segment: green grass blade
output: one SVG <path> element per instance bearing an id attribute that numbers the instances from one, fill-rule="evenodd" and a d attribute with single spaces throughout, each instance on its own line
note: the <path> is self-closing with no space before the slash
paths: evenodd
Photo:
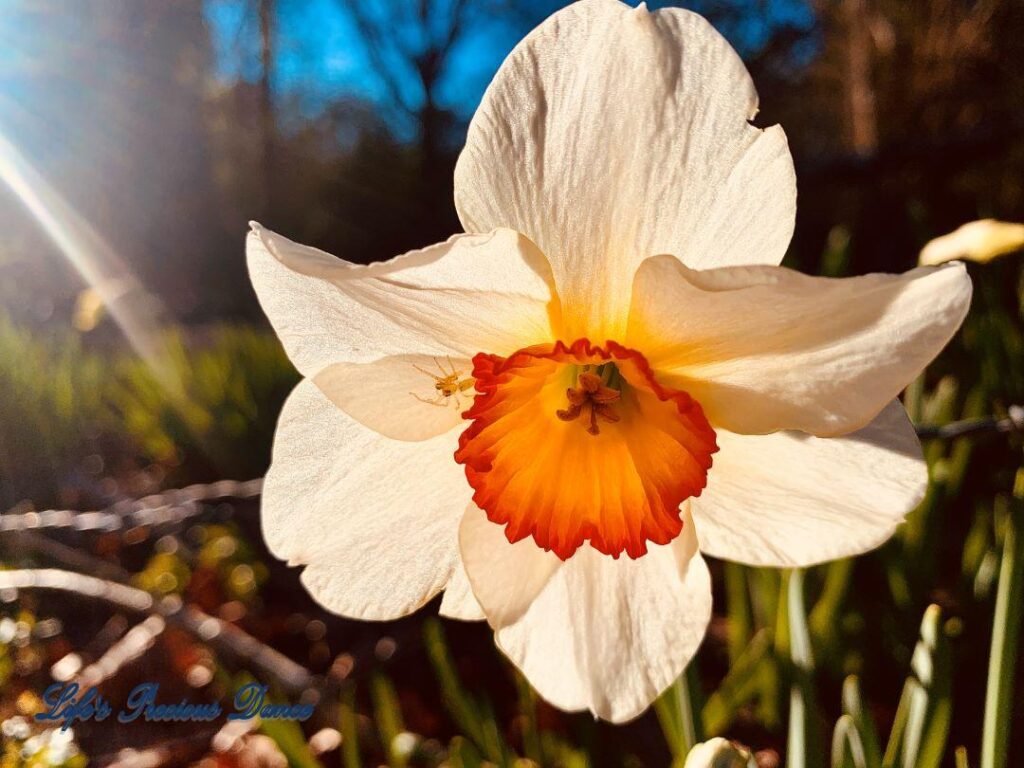
<path id="1" fill-rule="evenodd" d="M 679 684 L 679 679 L 656 699 L 653 706 L 666 742 L 672 754 L 676 757 L 685 756 L 687 747 L 681 732 L 678 699 L 674 691 L 675 686 Z"/>
<path id="2" fill-rule="evenodd" d="M 826 567 L 825 581 L 821 594 L 808 617 L 808 624 L 815 648 L 827 658 L 833 658 L 838 652 L 840 623 L 838 618 L 850 586 L 855 560 L 848 558 L 829 563 Z"/>
<path id="3" fill-rule="evenodd" d="M 362 768 L 362 764 L 358 741 L 358 725 L 355 698 L 356 689 L 354 684 L 348 684 L 343 691 L 340 704 L 339 729 L 342 735 L 342 763 L 345 768 Z"/>
<path id="4" fill-rule="evenodd" d="M 904 406 L 912 422 L 916 424 L 922 421 L 925 375 L 924 372 L 908 385 L 904 393 Z"/>
<path id="5" fill-rule="evenodd" d="M 935 604 L 926 609 L 921 625 L 920 638 L 915 648 L 911 662 L 912 673 L 905 733 L 903 737 L 902 762 L 903 768 L 937 768 L 941 764 L 947 740 L 951 715 L 951 654 L 942 624 L 941 609 Z"/>
<path id="6" fill-rule="evenodd" d="M 310 751 L 301 727 L 298 722 L 291 720 L 261 719 L 259 726 L 259 730 L 272 739 L 287 759 L 289 766 L 296 768 L 323 768 L 321 763 L 314 757 Z"/>
<path id="7" fill-rule="evenodd" d="M 783 571 L 771 568 L 746 568 L 755 627 L 773 628 L 774 644 L 778 650 L 784 642 L 788 648 L 788 629 L 778 624 L 783 612 L 779 604 Z M 759 675 L 761 689 L 758 696 L 756 713 L 767 729 L 774 731 L 783 726 L 785 705 L 782 674 L 779 659 L 788 657 L 788 651 L 778 653 L 771 663 L 764 664 Z"/>
<path id="8" fill-rule="evenodd" d="M 745 568 L 748 578 L 752 609 L 756 625 L 764 627 L 772 626 L 780 612 L 779 601 L 783 572 L 777 569 L 769 568 Z"/>
<path id="9" fill-rule="evenodd" d="M 823 753 L 821 739 L 818 732 L 813 682 L 814 663 L 804 601 L 804 571 L 796 569 L 783 575 L 783 593 L 779 602 L 786 607 L 786 625 L 788 629 L 788 645 L 792 674 L 790 693 L 790 716 L 787 743 L 787 768 L 816 768 L 820 766 Z"/>
<path id="10" fill-rule="evenodd" d="M 1014 499 L 1006 519 L 1006 528 L 1003 541 L 1003 553 L 997 593 L 986 695 L 980 768 L 1006 768 L 1012 716 L 1015 669 L 1022 613 L 1024 585 L 1024 470 L 1018 470 L 1014 491 Z"/>
<path id="11" fill-rule="evenodd" d="M 708 699 L 702 710 L 702 721 L 704 733 L 710 736 L 721 735 L 730 725 L 740 708 L 756 695 L 763 690 L 762 678 L 767 666 L 774 670 L 774 660 L 771 653 L 773 645 L 773 636 L 771 630 L 761 629 L 755 635 L 726 675 L 717 689 Z"/>
<path id="12" fill-rule="evenodd" d="M 398 741 L 398 736 L 405 730 L 398 698 L 393 685 L 383 674 L 376 674 L 371 681 L 371 697 L 373 701 L 375 719 L 381 742 L 389 759 L 389 764 L 395 768 L 404 768 L 407 764 L 407 755 L 396 748 Z"/>
<path id="13" fill-rule="evenodd" d="M 675 757 L 684 757 L 694 745 L 703 739 L 695 714 L 699 705 L 699 680 L 696 670 L 695 662 L 691 661 L 686 670 L 655 702 L 656 713 L 671 751 Z"/>
<path id="14" fill-rule="evenodd" d="M 724 577 L 728 623 L 728 646 L 730 666 L 734 665 L 748 644 L 753 634 L 753 617 L 745 565 L 726 561 L 724 565 Z"/>
<path id="15" fill-rule="evenodd" d="M 847 714 L 843 714 L 837 721 L 833 736 L 831 758 L 831 768 L 868 768 L 864 747 L 854 718 Z"/>
<path id="16" fill-rule="evenodd" d="M 899 700 L 890 735 L 883 758 L 882 764 L 883 768 L 894 768 L 898 759 L 906 730 L 909 712 L 911 695 L 915 682 L 908 678 L 904 684 L 901 696 Z"/>
<path id="17" fill-rule="evenodd" d="M 682 677 L 684 685 L 680 687 L 679 696 L 679 706 L 683 736 L 695 744 L 704 739 L 702 724 L 697 716 L 703 707 L 703 697 L 700 687 L 700 681 L 696 659 L 693 659 L 687 667 Z"/>
<path id="18" fill-rule="evenodd" d="M 459 736 L 454 736 L 450 742 L 448 760 L 445 764 L 453 768 L 483 768 L 487 765 L 474 745 L 466 738 Z"/>
<path id="19" fill-rule="evenodd" d="M 807 704 L 801 693 L 800 686 L 794 682 L 790 690 L 789 725 L 787 735 L 787 768 L 809 768 L 811 763 L 809 754 L 806 722 L 809 715 Z"/>
<path id="20" fill-rule="evenodd" d="M 519 702 L 519 709 L 523 719 L 523 748 L 524 756 L 540 765 L 544 765 L 542 742 L 537 719 L 536 704 L 536 694 L 524 676 L 517 671 L 514 672 Z"/>
<path id="21" fill-rule="evenodd" d="M 435 618 L 424 623 L 424 634 L 427 651 L 441 688 L 442 698 L 456 725 L 484 754 L 486 758 L 500 765 L 504 762 L 507 751 L 500 737 L 500 731 L 489 708 L 480 706 L 464 689 L 456 671 L 446 643 L 440 622 Z"/>
<path id="22" fill-rule="evenodd" d="M 482 750 L 484 754 L 490 756 L 490 759 L 502 764 L 514 758 L 511 748 L 506 745 L 502 733 L 502 726 L 499 722 L 490 701 L 485 700 L 478 703 L 481 715 L 480 720 L 483 726 L 483 737 Z"/>
<path id="23" fill-rule="evenodd" d="M 590 757 L 587 750 L 568 744 L 557 734 L 546 730 L 542 735 L 543 752 L 549 757 L 549 761 L 540 764 L 544 766 L 551 765 L 560 768 L 591 768 Z M 671 764 L 675 768 L 676 762 L 682 759 L 678 759 Z"/>
<path id="24" fill-rule="evenodd" d="M 880 768 L 882 764 L 882 754 L 878 734 L 873 720 L 863 704 L 858 677 L 851 675 L 844 680 L 842 692 L 842 711 L 853 719 L 862 745 L 867 768 Z"/>
<path id="25" fill-rule="evenodd" d="M 484 743 L 483 726 L 479 719 L 477 707 L 463 689 L 448 650 L 440 623 L 437 619 L 431 619 L 425 622 L 424 631 L 427 651 L 441 688 L 442 698 L 449 712 L 459 729 L 478 745 Z"/>

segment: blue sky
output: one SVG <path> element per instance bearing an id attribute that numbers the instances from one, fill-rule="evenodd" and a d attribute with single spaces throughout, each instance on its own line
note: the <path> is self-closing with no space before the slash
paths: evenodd
<path id="1" fill-rule="evenodd" d="M 385 83 L 371 64 L 363 40 L 340 0 L 279 0 L 278 25 L 278 49 L 274 85 L 278 93 L 305 96 L 307 109 L 314 110 L 341 95 L 357 96 L 382 105 L 390 101 Z M 493 73 L 524 31 L 507 19 L 477 19 L 452 52 L 446 74 L 439 86 L 440 104 L 464 117 L 472 113 Z M 252 4 L 243 0 L 207 0 L 206 15 L 214 43 L 219 74 L 226 79 L 254 79 L 259 76 L 258 27 Z M 414 73 L 409 72 L 400 74 L 401 87 L 409 100 L 414 103 L 421 97 Z M 538 2 L 538 9 L 557 7 L 554 0 Z"/>
<path id="2" fill-rule="evenodd" d="M 344 7 L 343 0 L 278 0 L 278 51 L 274 84 L 278 94 L 302 98 L 303 111 L 311 115 L 340 96 L 356 96 L 386 107 L 390 102 L 386 85 L 372 65 L 363 40 Z M 528 29 L 562 4 L 559 0 L 534 0 L 524 18 L 514 19 L 500 15 L 475 19 L 451 55 L 448 67 L 439 87 L 440 104 L 466 119 L 472 114 L 489 80 L 511 48 Z M 206 0 L 206 15 L 215 47 L 218 72 L 225 79 L 255 79 L 260 74 L 257 21 L 251 0 Z M 807 0 L 734 0 L 734 7 L 757 10 L 733 29 L 723 30 L 741 52 L 755 51 L 764 43 L 774 25 L 789 24 L 808 28 L 814 21 Z M 421 97 L 415 75 L 411 71 L 399 74 L 400 87 L 408 100 L 414 103 Z M 682 4 L 699 9 L 701 0 Z M 400 19 L 395 20 L 396 35 L 402 32 Z M 651 2 L 652 7 L 674 3 Z M 383 3 L 366 7 L 383 8 Z"/>

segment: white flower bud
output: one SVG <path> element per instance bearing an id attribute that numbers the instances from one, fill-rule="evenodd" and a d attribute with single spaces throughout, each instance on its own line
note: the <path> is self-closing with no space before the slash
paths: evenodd
<path id="1" fill-rule="evenodd" d="M 684 768 L 746 768 L 753 764 L 750 752 L 721 737 L 717 737 L 708 741 L 696 744 L 688 753 Z"/>

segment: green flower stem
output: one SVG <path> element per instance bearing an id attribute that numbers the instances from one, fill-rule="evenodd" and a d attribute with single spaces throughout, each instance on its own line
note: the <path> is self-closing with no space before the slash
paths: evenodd
<path id="1" fill-rule="evenodd" d="M 1024 495 L 1024 469 L 1018 470 L 1014 492 L 1014 499 L 1007 516 L 995 611 L 986 695 L 980 768 L 1006 768 L 1008 759 L 1008 746 L 1012 717 L 1015 668 L 1023 604 L 1021 596 L 1024 586 Z"/>
<path id="2" fill-rule="evenodd" d="M 816 768 L 820 765 L 823 753 L 821 740 L 818 733 L 813 681 L 814 663 L 804 601 L 804 571 L 797 569 L 784 574 L 780 599 L 780 608 L 785 605 L 789 656 L 792 674 L 790 689 L 790 706 L 787 745 L 787 768 Z"/>
<path id="3" fill-rule="evenodd" d="M 729 621 L 728 630 L 728 644 L 730 667 L 735 665 L 750 641 L 753 634 L 752 617 L 746 570 L 744 566 L 731 562 L 724 562 L 725 585 L 727 600 L 727 609 Z"/>
<path id="4" fill-rule="evenodd" d="M 690 665 L 668 690 L 663 693 L 655 703 L 655 709 L 667 742 L 674 756 L 683 759 L 691 749 L 704 738 L 695 714 L 701 707 L 698 676 L 695 661 L 691 661 Z"/>
<path id="5" fill-rule="evenodd" d="M 349 683 L 343 690 L 340 705 L 340 722 L 339 726 L 342 736 L 342 765 L 346 768 L 362 768 L 362 762 L 359 749 L 355 691 L 354 683 Z"/>

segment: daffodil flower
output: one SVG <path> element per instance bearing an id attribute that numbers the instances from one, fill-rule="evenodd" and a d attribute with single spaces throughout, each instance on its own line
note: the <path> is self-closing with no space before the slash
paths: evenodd
<path id="1" fill-rule="evenodd" d="M 370 266 L 353 265 L 255 226 L 247 241 L 250 270 L 260 301 L 304 379 L 282 409 L 263 499 L 263 530 L 273 553 L 304 568 L 302 582 L 325 607 L 348 617 L 385 620 L 412 613 L 443 591 L 442 615 L 490 622 L 500 648 L 551 704 L 619 722 L 636 716 L 677 677 L 701 644 L 711 613 L 711 583 L 702 553 L 759 566 L 804 566 L 869 550 L 885 541 L 922 496 L 927 472 L 914 431 L 896 397 L 951 338 L 968 308 L 972 288 L 961 264 L 840 280 L 809 277 L 778 267 L 793 231 L 796 197 L 793 164 L 782 129 L 752 127 L 756 93 L 740 58 L 703 18 L 685 10 L 633 8 L 613 0 L 582 0 L 555 14 L 521 42 L 501 67 L 474 118 L 454 176 L 456 205 L 467 234 Z"/>

